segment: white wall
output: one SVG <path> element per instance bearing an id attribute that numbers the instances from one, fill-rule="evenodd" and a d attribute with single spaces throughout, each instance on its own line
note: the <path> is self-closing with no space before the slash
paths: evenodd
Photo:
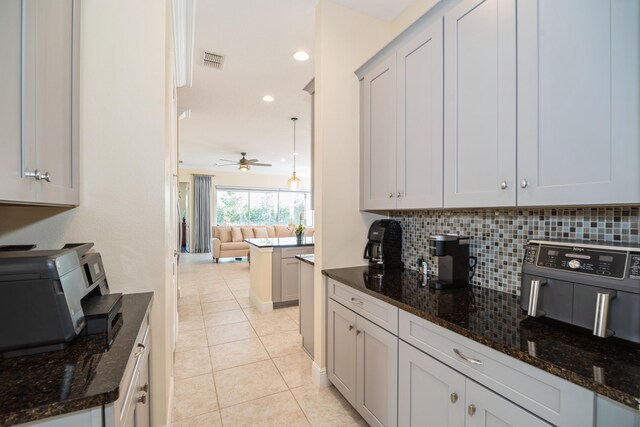
<path id="1" fill-rule="evenodd" d="M 167 134 L 168 101 L 166 60 L 166 2 L 155 0 L 83 0 L 82 5 L 80 69 L 80 206 L 72 209 L 8 206 L 0 206 L 0 244 L 37 243 L 40 248 L 56 248 L 67 242 L 95 242 L 97 251 L 102 255 L 112 292 L 155 292 L 152 320 L 153 335 L 151 375 L 153 402 L 153 426 L 166 425 L 168 385 L 172 361 L 167 337 L 166 292 L 172 267 L 166 256 L 169 234 L 167 228 L 169 175 L 166 156 L 170 139 Z"/>
<path id="2" fill-rule="evenodd" d="M 315 201 L 316 215 L 315 314 L 315 363 L 322 369 L 325 365 L 325 289 L 321 269 L 364 264 L 362 253 L 366 240 L 369 225 L 378 216 L 359 212 L 359 83 L 354 71 L 368 59 L 389 40 L 389 24 L 335 4 L 327 0 L 320 0 L 316 10 L 315 71 Z"/>
<path id="3" fill-rule="evenodd" d="M 365 264 L 362 254 L 370 224 L 383 216 L 359 212 L 359 84 L 354 72 L 383 47 L 435 5 L 440 0 L 415 0 L 393 21 L 385 22 L 337 5 L 328 0 L 320 0 L 316 10 L 315 73 L 315 189 L 316 224 L 315 305 L 314 316 L 315 322 L 314 341 L 320 344 L 315 346 L 314 362 L 320 370 L 326 366 L 326 332 L 325 281 L 321 273 L 322 269 L 361 265 Z"/>

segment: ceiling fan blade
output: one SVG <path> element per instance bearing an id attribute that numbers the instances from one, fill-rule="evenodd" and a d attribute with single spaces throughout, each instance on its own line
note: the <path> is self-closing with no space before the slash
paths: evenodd
<path id="1" fill-rule="evenodd" d="M 273 164 L 261 163 L 253 163 L 252 166 L 262 166 L 271 167 L 272 165 Z"/>
<path id="2" fill-rule="evenodd" d="M 249 159 L 251 160 L 246 160 L 246 163 L 255 163 L 259 161 L 258 159 Z"/>
<path id="3" fill-rule="evenodd" d="M 220 159 L 220 161 L 230 162 L 232 163 L 236 163 L 237 165 L 238 161 L 234 160 Z"/>
<path id="4" fill-rule="evenodd" d="M 239 164 L 237 163 L 230 163 L 224 164 L 216 163 L 213 165 L 217 167 L 226 166 L 235 166 Z"/>

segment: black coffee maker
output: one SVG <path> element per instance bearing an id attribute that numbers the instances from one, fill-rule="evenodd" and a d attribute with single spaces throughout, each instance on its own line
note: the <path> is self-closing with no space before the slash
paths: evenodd
<path id="1" fill-rule="evenodd" d="M 385 219 L 386 220 L 377 220 L 373 222 L 369 230 L 368 237 L 368 242 L 365 248 L 363 257 L 369 260 L 369 267 L 377 269 L 399 269 L 403 268 L 402 257 L 402 229 L 398 221 Z"/>
<path id="2" fill-rule="evenodd" d="M 469 282 L 475 271 L 475 266 L 478 258 L 469 256 L 469 250 L 470 238 L 458 235 L 444 234 L 439 235 L 433 235 L 429 236 L 430 254 L 438 258 L 438 278 L 429 281 L 429 287 L 436 289 L 449 289 L 465 287 L 469 286 Z"/>

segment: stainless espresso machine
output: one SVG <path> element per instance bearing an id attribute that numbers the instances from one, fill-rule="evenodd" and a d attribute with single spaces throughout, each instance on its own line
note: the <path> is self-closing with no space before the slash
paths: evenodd
<path id="1" fill-rule="evenodd" d="M 543 317 L 589 329 L 597 336 L 604 338 L 613 336 L 640 344 L 640 245 L 612 243 L 579 242 L 556 240 L 531 240 L 527 246 L 522 268 L 521 297 L 520 306 L 531 317 L 538 318 Z"/>

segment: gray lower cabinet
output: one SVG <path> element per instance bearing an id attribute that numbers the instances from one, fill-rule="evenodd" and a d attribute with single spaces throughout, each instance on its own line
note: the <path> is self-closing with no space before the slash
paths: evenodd
<path id="1" fill-rule="evenodd" d="M 299 283 L 300 287 L 299 296 L 299 309 L 300 317 L 299 328 L 302 339 L 302 347 L 313 359 L 314 355 L 314 266 L 306 262 L 300 262 L 300 274 Z"/>
<path id="2" fill-rule="evenodd" d="M 399 349 L 399 425 L 405 426 L 472 427 L 508 427 L 541 427 L 550 425 L 521 408 L 415 348 L 400 340 Z"/>
<path id="3" fill-rule="evenodd" d="M 300 261 L 295 258 L 281 259 L 281 301 L 290 301 L 299 299 L 299 277 Z"/>
<path id="4" fill-rule="evenodd" d="M 458 427 L 464 425 L 464 400 L 465 380 L 464 376 L 404 342 L 400 341 L 399 347 L 398 408 L 399 419 L 398 424 L 402 426 L 447 427 Z"/>
<path id="5" fill-rule="evenodd" d="M 0 63 L 0 74 L 3 78 L 0 84 L 0 126 L 0 202 L 58 205 L 77 205 L 79 200 L 78 164 L 79 160 L 78 129 L 79 73 L 80 0 L 59 0 L 54 2 L 47 0 L 8 0 L 0 2 L 0 54 L 4 60 Z"/>
<path id="6" fill-rule="evenodd" d="M 371 426 L 397 426 L 397 354 L 398 338 L 338 303 L 329 298 L 328 305 L 328 378 Z"/>

